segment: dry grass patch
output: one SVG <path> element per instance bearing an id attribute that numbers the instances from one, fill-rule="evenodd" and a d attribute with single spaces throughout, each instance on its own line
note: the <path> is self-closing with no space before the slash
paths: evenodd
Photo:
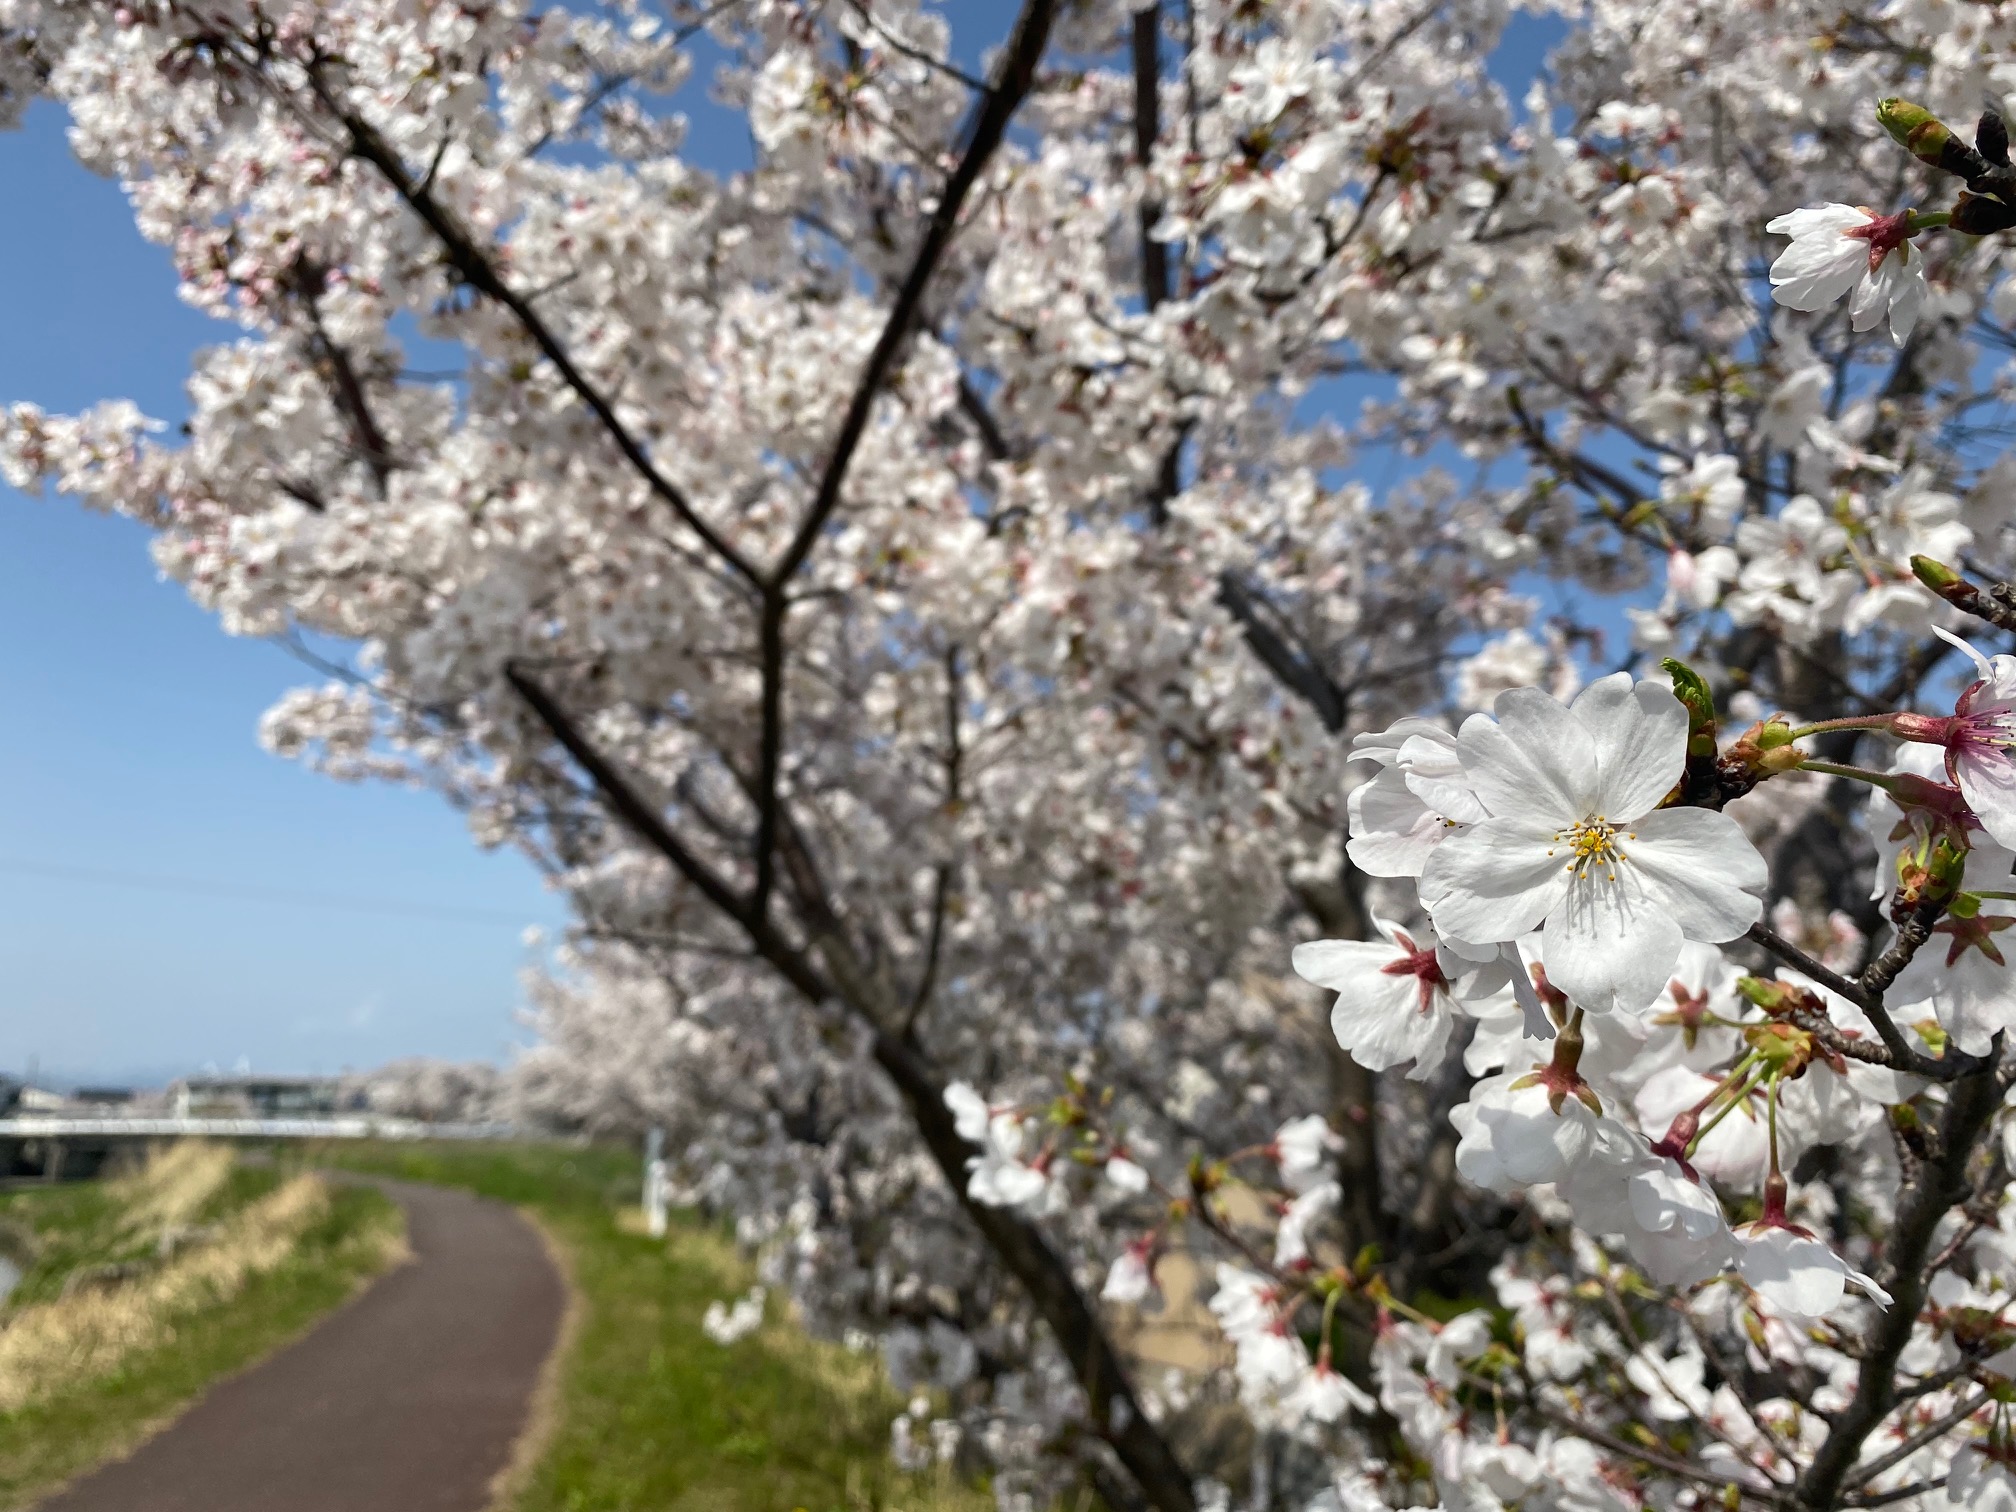
<path id="1" fill-rule="evenodd" d="M 12 1307 L 0 1311 L 0 1509 L 22 1506 L 84 1470 L 130 1450 L 172 1420 L 215 1380 L 252 1364 L 306 1328 L 406 1252 L 398 1209 L 374 1190 L 329 1187 L 316 1177 L 245 1166 L 218 1147 L 183 1145 L 161 1150 L 140 1171 L 108 1181 L 23 1191 L 0 1197 L 0 1222 L 33 1251 Z"/>
<path id="2" fill-rule="evenodd" d="M 111 1287 L 84 1286 L 66 1296 L 19 1311 L 0 1332 L 0 1413 L 9 1413 L 108 1373 L 135 1354 L 173 1341 L 178 1324 L 233 1300 L 251 1277 L 273 1270 L 288 1257 L 303 1234 L 330 1211 L 330 1192 L 318 1178 L 303 1175 L 284 1184 L 228 1221 L 215 1239 L 192 1249 L 149 1274 Z"/>

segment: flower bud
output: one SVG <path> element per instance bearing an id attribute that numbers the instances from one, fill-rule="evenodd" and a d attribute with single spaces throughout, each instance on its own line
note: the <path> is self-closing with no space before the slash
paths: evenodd
<path id="1" fill-rule="evenodd" d="M 1921 583 L 1942 597 L 1948 597 L 1955 587 L 1965 587 L 1965 580 L 1958 571 L 1926 555 L 1918 554 L 1909 558 L 1912 571 Z"/>
<path id="2" fill-rule="evenodd" d="M 1764 1063 L 1786 1076 L 1797 1076 L 1813 1058 L 1814 1039 L 1811 1034 L 1788 1023 L 1771 1022 L 1748 1026 L 1744 1032 L 1745 1041 Z"/>
<path id="3" fill-rule="evenodd" d="M 1990 166 L 1979 152 L 1969 146 L 1922 106 L 1895 97 L 1879 100 L 1876 109 L 1878 122 L 1890 136 L 1914 156 L 1928 165 L 1970 180 L 1985 174 Z"/>
<path id="4" fill-rule="evenodd" d="M 1790 744 L 1793 739 L 1790 725 L 1782 715 L 1774 715 L 1771 719 L 1757 725 L 1751 733 L 1758 748 L 1762 751 L 1770 751 Z"/>
<path id="5" fill-rule="evenodd" d="M 1781 980 L 1748 975 L 1738 978 L 1736 989 L 1739 995 L 1776 1019 L 1798 1010 L 1822 1012 L 1822 1004 L 1812 993 L 1799 985 Z"/>
<path id="6" fill-rule="evenodd" d="M 2009 143 L 2007 125 L 2000 112 L 1990 107 L 1984 111 L 1977 124 L 1975 139 L 1976 148 L 1993 167 L 2010 168 Z"/>
<path id="7" fill-rule="evenodd" d="M 1929 902 L 1944 904 L 1960 890 L 1968 853 L 1967 845 L 1957 842 L 1949 835 L 1936 835 L 1927 846 L 1906 848 L 1897 859 L 1897 891 L 1892 901 L 1892 914 Z"/>
<path id="8" fill-rule="evenodd" d="M 2004 628 L 2016 628 L 2016 593 L 2008 583 L 1999 583 L 1984 591 L 1965 579 L 1958 571 L 1928 557 L 1915 556 L 1911 559 L 1914 576 L 1954 607 Z M 2012 211 L 2010 226 L 2016 227 L 2016 211 Z"/>

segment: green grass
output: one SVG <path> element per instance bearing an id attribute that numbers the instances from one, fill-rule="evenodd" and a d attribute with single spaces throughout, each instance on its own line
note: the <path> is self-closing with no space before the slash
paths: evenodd
<path id="1" fill-rule="evenodd" d="M 889 1458 L 889 1422 L 902 1405 L 881 1376 L 879 1359 L 809 1339 L 778 1315 L 751 1337 L 724 1348 L 705 1337 L 699 1325 L 708 1302 L 740 1294 L 752 1279 L 725 1234 L 706 1226 L 676 1221 L 669 1243 L 619 1228 L 618 1213 L 636 1200 L 640 1161 L 628 1152 L 554 1145 L 345 1145 L 320 1148 L 307 1157 L 322 1163 L 469 1189 L 528 1209 L 566 1253 L 583 1306 L 571 1352 L 562 1369 L 553 1433 L 513 1502 L 513 1512 L 837 1512 L 880 1507 L 992 1508 L 987 1493 L 901 1476 Z"/>
<path id="2" fill-rule="evenodd" d="M 23 1248 L 33 1252 L 17 1286 L 6 1300 L 5 1311 L 54 1300 L 77 1268 L 147 1261 L 157 1255 L 158 1233 L 149 1227 L 127 1223 L 128 1210 L 118 1184 L 88 1181 L 41 1188 L 28 1188 L 0 1194 L 0 1253 L 16 1256 Z M 234 1164 L 218 1190 L 206 1197 L 190 1221 L 202 1225 L 215 1224 L 275 1189 L 281 1178 L 275 1167 Z"/>
<path id="3" fill-rule="evenodd" d="M 124 1356 L 114 1368 L 0 1415 L 0 1508 L 15 1508 L 98 1463 L 128 1452 L 218 1380 L 264 1357 L 350 1295 L 397 1252 L 402 1231 L 398 1210 L 369 1189 L 336 1189 L 325 1211 L 304 1230 L 292 1252 L 273 1269 L 250 1274 L 234 1295 L 177 1318 L 168 1341 Z M 77 1266 L 139 1260 L 155 1253 L 155 1239 L 124 1224 L 116 1189 L 92 1183 L 0 1196 L 0 1222 L 12 1236 L 0 1235 L 10 1248 L 32 1233 L 37 1251 L 8 1310 L 54 1302 L 65 1278 Z M 204 1223 L 226 1219 L 278 1185 L 275 1172 L 237 1167 L 197 1215 Z"/>

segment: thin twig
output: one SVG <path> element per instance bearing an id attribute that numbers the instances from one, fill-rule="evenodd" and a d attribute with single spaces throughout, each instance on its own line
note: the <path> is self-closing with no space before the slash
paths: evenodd
<path id="1" fill-rule="evenodd" d="M 762 599 L 759 623 L 760 723 L 757 777 L 756 884 L 753 902 L 759 916 L 767 909 L 774 879 L 778 779 L 782 760 L 784 623 L 790 601 L 785 588 L 804 563 L 836 507 L 874 405 L 921 310 L 927 290 L 955 234 L 964 202 L 1003 138 L 1014 113 L 1033 87 L 1058 0 L 1026 0 L 993 84 L 976 109 L 964 153 L 943 190 L 877 342 L 860 377 L 821 474 L 811 506 L 779 560 L 761 577 Z"/>

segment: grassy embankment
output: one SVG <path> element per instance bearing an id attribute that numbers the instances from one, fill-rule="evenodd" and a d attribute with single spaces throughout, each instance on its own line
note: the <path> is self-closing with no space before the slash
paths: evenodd
<path id="1" fill-rule="evenodd" d="M 213 1381 L 253 1362 L 302 1330 L 403 1254 L 403 1230 L 396 1207 L 374 1191 L 330 1188 L 317 1179 L 239 1164 L 228 1149 L 183 1143 L 129 1175 L 104 1181 L 0 1193 L 0 1250 L 24 1271 L 19 1285 L 0 1308 L 0 1508 L 18 1507 L 78 1472 L 129 1450 L 184 1408 Z"/>
<path id="2" fill-rule="evenodd" d="M 309 1151 L 306 1158 L 330 1165 L 461 1187 L 519 1206 L 537 1219 L 571 1270 L 582 1311 L 561 1369 L 547 1439 L 510 1499 L 511 1512 L 850 1512 L 873 1507 L 971 1512 L 994 1507 L 989 1493 L 898 1473 L 889 1458 L 889 1424 L 902 1405 L 882 1376 L 879 1358 L 809 1339 L 786 1320 L 774 1302 L 764 1328 L 731 1346 L 716 1345 L 699 1328 L 707 1303 L 745 1292 L 751 1277 L 728 1239 L 715 1229 L 676 1220 L 669 1241 L 652 1241 L 618 1218 L 637 1197 L 638 1159 L 626 1152 L 553 1146 L 345 1145 Z"/>

